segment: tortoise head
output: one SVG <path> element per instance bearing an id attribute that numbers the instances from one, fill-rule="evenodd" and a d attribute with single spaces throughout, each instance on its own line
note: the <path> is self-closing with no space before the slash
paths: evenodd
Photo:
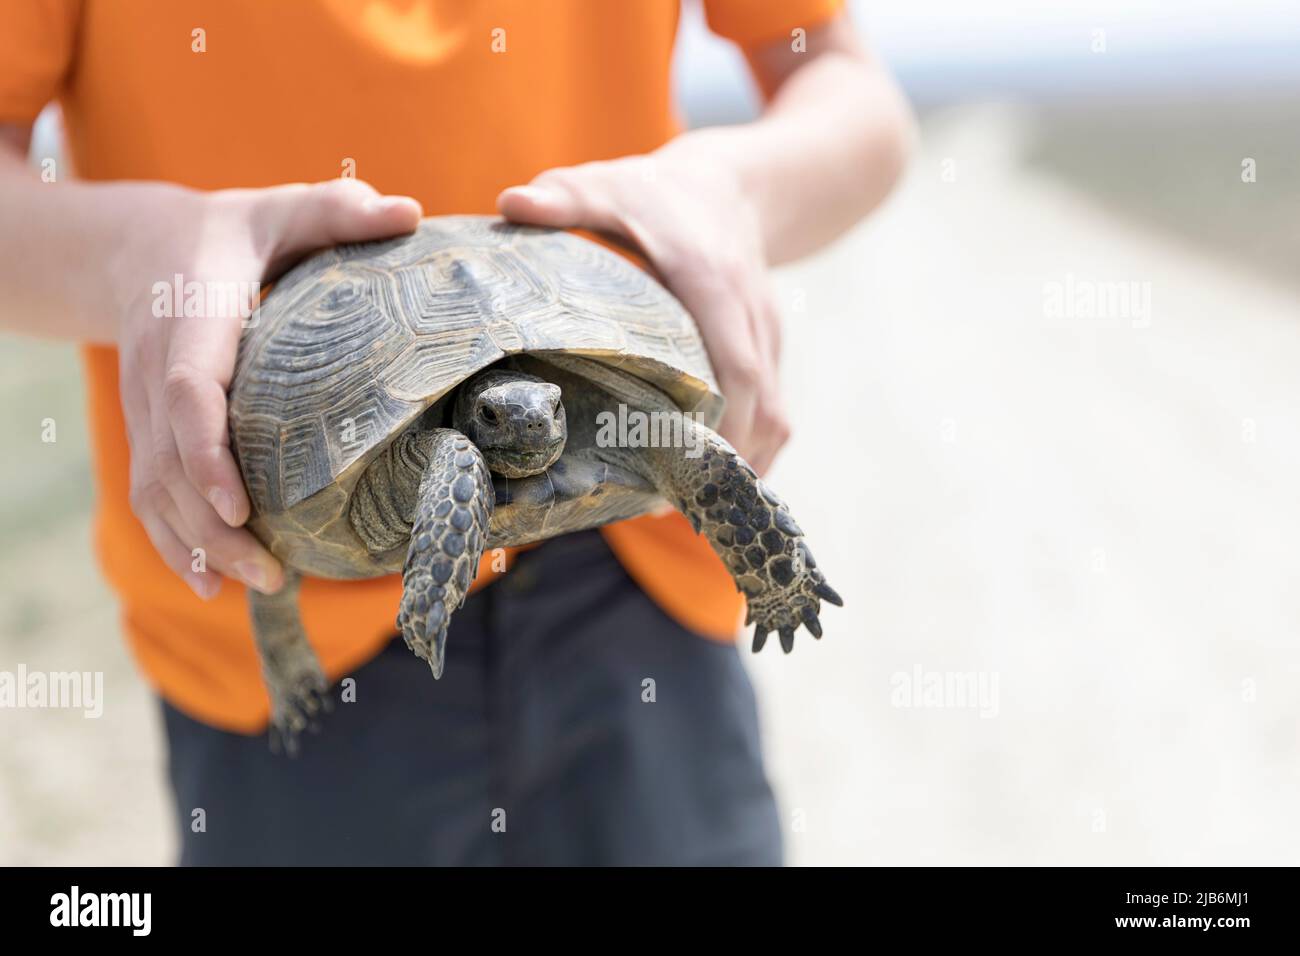
<path id="1" fill-rule="evenodd" d="M 473 377 L 462 386 L 455 405 L 452 426 L 470 438 L 482 453 L 491 471 L 508 478 L 521 478 L 542 473 L 562 455 L 567 436 L 565 412 L 559 387 L 535 376 L 507 369 L 489 369 Z"/>

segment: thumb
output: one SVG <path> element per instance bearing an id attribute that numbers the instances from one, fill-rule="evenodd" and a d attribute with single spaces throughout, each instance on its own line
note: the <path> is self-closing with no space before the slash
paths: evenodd
<path id="1" fill-rule="evenodd" d="M 596 176 L 584 175 L 585 167 L 549 170 L 529 184 L 511 187 L 500 193 L 497 199 L 498 211 L 509 220 L 520 223 L 557 228 L 578 228 L 601 231 L 622 235 L 626 232 L 620 218 L 615 193 L 607 188 Z"/>
<path id="2" fill-rule="evenodd" d="M 268 275 L 277 275 L 309 251 L 338 244 L 387 238 L 412 232 L 419 224 L 423 209 L 416 199 L 405 196 L 383 196 L 368 184 L 358 180 L 341 178 L 315 184 L 283 186 L 266 190 L 257 214 L 259 225 L 269 233 L 271 253 L 267 268 Z"/>
<path id="3" fill-rule="evenodd" d="M 497 198 L 498 210 L 505 218 L 515 222 L 557 228 L 570 228 L 585 225 L 581 204 L 573 193 L 535 185 L 511 187 L 503 191 Z"/>

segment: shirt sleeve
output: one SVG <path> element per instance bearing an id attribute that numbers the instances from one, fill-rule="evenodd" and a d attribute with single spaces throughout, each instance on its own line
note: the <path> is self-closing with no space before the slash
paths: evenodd
<path id="1" fill-rule="evenodd" d="M 61 94 L 71 68 L 81 10 L 81 0 L 4 0 L 0 5 L 0 123 L 31 123 L 46 105 Z"/>
<path id="2" fill-rule="evenodd" d="M 791 37 L 792 31 L 798 28 L 809 30 L 825 23 L 840 13 L 844 6 L 844 0 L 704 0 L 705 17 L 711 31 L 744 47 L 751 47 Z"/>

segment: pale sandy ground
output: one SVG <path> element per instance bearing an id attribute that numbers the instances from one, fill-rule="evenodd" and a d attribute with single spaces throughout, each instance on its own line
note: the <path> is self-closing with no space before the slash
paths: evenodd
<path id="1" fill-rule="evenodd" d="M 881 216 L 825 255 L 780 277 L 787 310 L 802 291 L 807 315 L 790 315 L 789 380 L 799 432 L 773 479 L 796 509 L 831 580 L 853 603 L 825 616 L 827 638 L 784 659 L 755 659 L 776 779 L 793 828 L 801 808 L 804 831 L 790 841 L 798 863 L 1293 863 L 1300 857 L 1296 679 L 1300 674 L 1296 477 L 1300 472 L 1300 325 L 1295 294 L 1112 219 L 1066 187 L 1029 172 L 1017 160 L 1023 131 L 1015 115 L 986 110 L 936 122 L 903 193 Z M 1150 327 L 1044 318 L 1044 281 L 1078 278 L 1151 282 Z M 998 714 L 984 720 L 976 710 L 892 707 L 892 674 L 924 670 L 997 674 Z M 941 179 L 945 158 L 955 159 L 956 182 Z"/>
<path id="2" fill-rule="evenodd" d="M 791 502 L 823 566 L 850 606 L 825 612 L 826 639 L 752 659 L 793 863 L 1297 863 L 1300 670 L 1296 477 L 1300 472 L 1300 325 L 1295 291 L 1103 210 L 1078 191 L 1023 163 L 1027 127 L 1016 114 L 987 108 L 934 118 L 908 182 L 883 213 L 821 256 L 780 274 L 777 285 L 787 319 L 787 381 L 797 432 L 772 481 Z M 9 412 L 0 428 L 13 456 L 0 466 L 4 543 L 0 556 L 0 667 L 104 669 L 110 701 L 98 722 L 59 711 L 0 711 L 0 863 L 163 863 L 171 853 L 156 715 L 119 642 L 114 610 L 89 558 L 84 434 L 73 362 L 67 350 L 5 340 L 0 383 Z M 1150 323 L 1045 317 L 1044 282 L 1082 280 L 1150 282 Z M 974 671 L 997 686 L 982 708 L 895 706 L 893 675 Z M 46 415 L 59 420 L 59 443 L 44 446 L 35 438 Z M 942 178 L 945 158 L 954 159 L 955 182 Z"/>

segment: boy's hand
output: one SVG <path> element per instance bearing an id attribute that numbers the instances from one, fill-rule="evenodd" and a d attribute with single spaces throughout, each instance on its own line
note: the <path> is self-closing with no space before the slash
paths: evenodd
<path id="1" fill-rule="evenodd" d="M 735 175 L 721 165 L 710 166 L 697 154 L 679 155 L 671 145 L 654 154 L 548 170 L 527 185 L 509 188 L 497 198 L 501 214 L 514 221 L 563 228 L 579 228 L 608 233 L 637 245 L 697 322 L 727 404 L 720 432 L 761 475 L 790 435 L 777 384 L 781 325 L 769 291 L 762 239 L 753 207 L 742 192 Z"/>
<path id="2" fill-rule="evenodd" d="M 319 184 L 201 193 L 164 186 L 142 198 L 136 217 L 122 233 L 129 238 L 109 265 L 110 282 L 117 299 L 121 397 L 130 445 L 131 505 L 163 559 L 203 599 L 216 595 L 224 574 L 264 592 L 274 592 L 284 583 L 281 566 L 242 525 L 250 517 L 250 503 L 228 441 L 226 392 L 231 380 L 244 315 L 257 301 L 228 303 L 219 315 L 156 317 L 154 284 L 197 283 L 206 301 L 209 284 L 254 291 L 257 283 L 276 277 L 309 251 L 338 243 L 389 237 L 414 230 L 422 213 L 416 200 L 404 197 L 382 197 L 365 183 L 342 179 Z M 205 552 L 206 573 L 192 570 L 198 547 Z"/>

